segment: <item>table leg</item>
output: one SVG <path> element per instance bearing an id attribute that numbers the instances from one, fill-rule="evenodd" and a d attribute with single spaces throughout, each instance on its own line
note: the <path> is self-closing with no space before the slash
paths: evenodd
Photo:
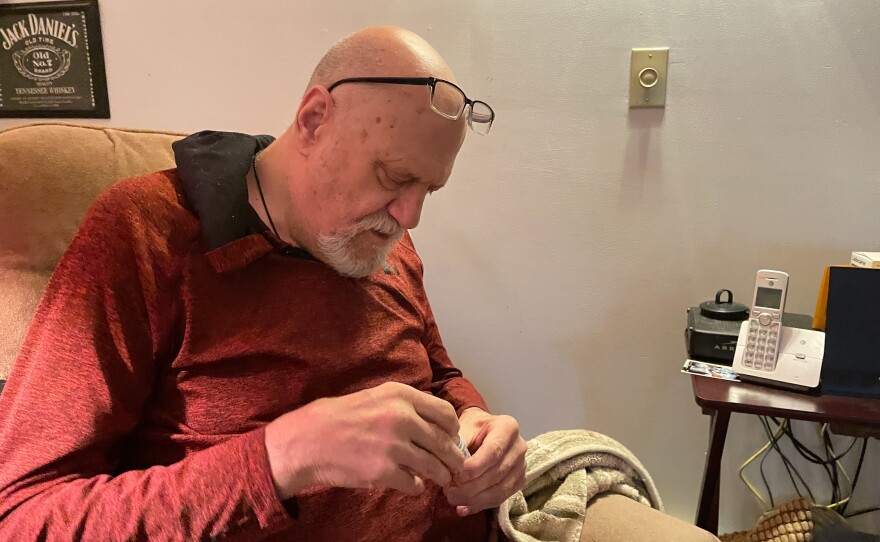
<path id="1" fill-rule="evenodd" d="M 695 525 L 717 535 L 719 510 L 720 474 L 721 461 L 730 417 L 730 411 L 709 410 L 704 412 L 711 416 L 709 449 L 707 454 Z"/>

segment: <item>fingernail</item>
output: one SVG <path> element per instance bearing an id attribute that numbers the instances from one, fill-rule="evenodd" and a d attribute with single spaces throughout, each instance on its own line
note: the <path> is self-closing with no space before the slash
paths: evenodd
<path id="1" fill-rule="evenodd" d="M 465 517 L 471 515 L 471 510 L 469 507 L 459 506 L 461 507 L 457 507 L 457 513 L 459 517 Z"/>

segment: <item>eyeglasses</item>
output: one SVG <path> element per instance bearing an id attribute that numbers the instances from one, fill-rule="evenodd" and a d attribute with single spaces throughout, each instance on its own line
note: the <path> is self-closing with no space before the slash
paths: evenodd
<path id="1" fill-rule="evenodd" d="M 412 85 L 427 85 L 430 89 L 430 105 L 433 111 L 450 120 L 458 120 L 468 108 L 467 122 L 470 128 L 480 135 L 487 135 L 495 118 L 494 110 L 485 102 L 469 99 L 458 86 L 448 81 L 432 77 L 354 77 L 339 80 L 330 85 L 327 89 L 330 93 L 337 87 L 346 83 L 370 83 Z"/>

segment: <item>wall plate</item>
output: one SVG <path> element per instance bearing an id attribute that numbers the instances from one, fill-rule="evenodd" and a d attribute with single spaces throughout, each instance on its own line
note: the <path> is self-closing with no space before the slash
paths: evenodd
<path id="1" fill-rule="evenodd" d="M 630 108 L 665 108 L 667 84 L 668 64 L 668 48 L 640 48 L 632 50 L 631 59 L 630 82 L 630 96 L 629 100 Z"/>

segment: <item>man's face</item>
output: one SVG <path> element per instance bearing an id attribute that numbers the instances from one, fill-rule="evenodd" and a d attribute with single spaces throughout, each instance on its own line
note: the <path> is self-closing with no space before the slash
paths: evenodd
<path id="1" fill-rule="evenodd" d="M 446 184 L 458 151 L 463 143 L 465 128 L 463 120 L 453 121 L 442 117 L 429 108 L 429 88 L 382 85 L 365 87 L 355 85 L 334 91 L 336 112 L 324 130 L 315 153 L 310 156 L 308 191 L 294 195 L 294 206 L 301 220 L 305 244 L 321 259 L 342 274 L 357 277 L 367 276 L 383 264 L 388 254 L 405 231 L 418 225 L 425 197 Z"/>

